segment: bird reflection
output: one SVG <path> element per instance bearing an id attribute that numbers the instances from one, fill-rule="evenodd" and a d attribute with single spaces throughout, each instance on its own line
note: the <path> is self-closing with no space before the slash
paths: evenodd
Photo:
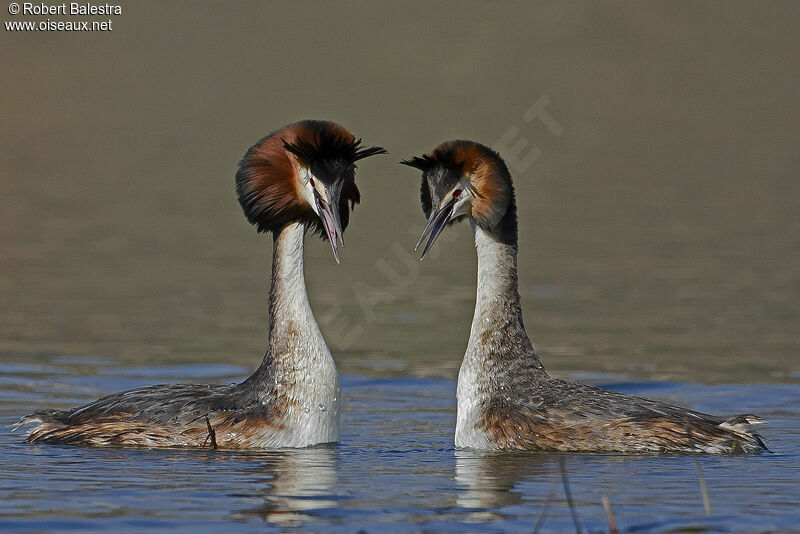
<path id="1" fill-rule="evenodd" d="M 455 450 L 456 465 L 456 482 L 463 487 L 457 498 L 457 505 L 463 508 L 476 509 L 494 509 L 520 503 L 523 499 L 523 494 L 513 489 L 524 478 L 533 478 L 549 482 L 558 468 L 556 456 L 537 453 L 527 453 L 513 454 L 473 450 Z M 480 516 L 490 512 L 475 512 Z"/>
<path id="2" fill-rule="evenodd" d="M 295 527 L 311 519 L 313 511 L 334 507 L 338 503 L 330 498 L 337 481 L 336 463 L 339 451 L 333 447 L 313 448 L 281 451 L 270 453 L 264 470 L 271 478 L 262 494 L 264 502 L 259 508 L 243 510 L 242 514 L 250 516 L 260 516 L 266 521 L 275 525 L 285 527 Z"/>

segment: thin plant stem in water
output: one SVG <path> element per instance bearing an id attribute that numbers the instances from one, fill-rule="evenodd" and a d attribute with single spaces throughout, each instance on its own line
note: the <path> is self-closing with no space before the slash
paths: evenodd
<path id="1" fill-rule="evenodd" d="M 705 480 L 702 472 L 700 464 L 697 457 L 693 457 L 697 473 L 702 497 L 706 515 L 711 515 L 711 508 L 710 501 Z"/>
<path id="2" fill-rule="evenodd" d="M 550 504 L 553 500 L 555 496 L 555 492 L 557 487 L 558 478 L 554 477 L 552 482 L 550 488 L 547 498 L 542 507 L 542 509 L 537 519 L 537 521 L 534 527 L 533 533 L 538 534 L 543 523 L 546 517 Z"/>
<path id="3" fill-rule="evenodd" d="M 710 501 L 705 480 L 703 476 L 700 464 L 696 456 L 693 458 L 696 469 L 706 515 L 711 515 L 711 508 Z M 687 439 L 691 447 L 693 444 L 693 438 L 690 424 L 687 419 L 686 426 Z"/>
<path id="4" fill-rule="evenodd" d="M 609 526 L 609 530 L 610 534 L 617 534 L 618 532 L 617 526 L 615 520 L 611 507 L 610 502 L 606 495 L 601 496 L 601 501 L 606 514 L 607 519 Z"/>
<path id="5" fill-rule="evenodd" d="M 564 457 L 560 455 L 559 460 L 559 464 L 564 490 L 575 528 L 577 534 L 581 534 L 581 529 L 572 497 L 566 469 Z"/>

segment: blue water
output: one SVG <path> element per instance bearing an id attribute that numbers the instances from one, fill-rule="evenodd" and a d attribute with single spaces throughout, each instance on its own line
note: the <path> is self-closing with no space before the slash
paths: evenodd
<path id="1" fill-rule="evenodd" d="M 607 497 L 620 532 L 728 531 L 800 530 L 800 414 L 800 385 L 782 384 L 712 386 L 682 383 L 616 381 L 602 385 L 621 391 L 674 401 L 703 411 L 724 414 L 755 411 L 769 422 L 760 429 L 772 453 L 755 456 L 701 456 L 697 459 L 708 489 L 712 514 L 706 516 L 694 457 L 564 456 L 540 453 L 494 454 L 453 450 L 455 382 L 445 380 L 344 376 L 343 383 L 342 443 L 333 447 L 267 452 L 229 452 L 209 450 L 115 450 L 27 444 L 10 428 L 20 415 L 42 407 L 68 407 L 118 390 L 184 378 L 195 381 L 228 382 L 241 378 L 248 369 L 226 365 L 195 365 L 160 367 L 116 367 L 112 361 L 62 357 L 35 364 L 21 362 L 0 364 L 0 473 L 0 529 L 21 532 L 61 530 L 85 531 L 258 532 L 281 530 L 308 532 L 531 532 L 538 521 L 542 531 L 575 531 L 572 515 L 565 501 L 560 459 L 566 472 L 580 529 L 599 533 L 610 528 L 600 499 Z"/>

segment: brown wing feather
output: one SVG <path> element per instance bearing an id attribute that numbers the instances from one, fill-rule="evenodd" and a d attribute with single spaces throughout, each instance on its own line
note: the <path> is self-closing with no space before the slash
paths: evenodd
<path id="1" fill-rule="evenodd" d="M 197 447 L 210 447 L 207 417 L 214 432 L 218 448 L 247 448 L 268 432 L 278 432 L 285 429 L 283 420 L 291 408 L 296 408 L 298 401 L 292 397 L 273 393 L 270 402 L 265 405 L 246 382 L 238 386 L 172 385 L 153 386 L 112 394 L 72 410 L 37 412 L 25 418 L 21 424 L 37 423 L 29 433 L 27 441 L 92 446 Z"/>
<path id="2" fill-rule="evenodd" d="M 758 435 L 750 429 L 749 423 L 754 418 L 743 416 L 727 420 L 669 404 L 584 385 L 549 379 L 548 384 L 523 398 L 528 402 L 515 402 L 513 397 L 496 397 L 487 403 L 475 428 L 485 431 L 493 442 L 501 449 L 635 453 L 757 452 L 766 448 Z"/>
<path id="3" fill-rule="evenodd" d="M 200 416 L 194 424 L 181 426 L 166 426 L 150 422 L 133 420 L 129 414 L 116 414 L 103 420 L 97 420 L 70 426 L 63 426 L 52 423 L 44 423 L 33 429 L 28 438 L 28 442 L 38 442 L 101 447 L 140 447 L 157 448 L 180 447 L 211 447 L 212 443 L 205 418 Z M 214 433 L 214 442 L 219 449 L 238 449 L 251 447 L 268 431 L 281 431 L 285 426 L 278 420 L 255 414 L 251 414 L 245 417 L 233 415 L 213 416 L 208 421 Z"/>

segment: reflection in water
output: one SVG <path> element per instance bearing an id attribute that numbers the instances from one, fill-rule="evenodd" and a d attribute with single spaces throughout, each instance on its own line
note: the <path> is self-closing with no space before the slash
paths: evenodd
<path id="1" fill-rule="evenodd" d="M 22 360 L 0 368 L 0 420 L 0 532 L 50 531 L 55 523 L 66 529 L 111 532 L 148 529 L 175 532 L 217 531 L 390 532 L 531 532 L 539 521 L 543 531 L 575 531 L 560 475 L 559 456 L 546 453 L 501 453 L 452 450 L 455 382 L 450 381 L 343 377 L 343 390 L 348 408 L 343 443 L 336 448 L 272 451 L 98 449 L 31 445 L 6 429 L 20 414 L 36 408 L 56 407 L 131 385 L 168 380 L 168 374 L 187 376 L 192 372 L 168 367 L 169 374 L 153 372 L 133 380 L 120 365 L 115 376 L 110 365 L 91 374 L 75 365 L 76 375 L 55 366 L 39 369 Z M 704 386 L 685 384 L 660 385 L 659 393 L 705 410 L 741 412 L 748 407 L 770 420 L 764 431 L 775 454 L 758 456 L 700 457 L 714 515 L 705 516 L 693 460 L 683 457 L 643 457 L 564 455 L 575 505 L 582 527 L 593 532 L 609 530 L 600 496 L 608 495 L 621 531 L 675 531 L 703 524 L 713 531 L 795 531 L 797 524 L 797 459 L 800 452 L 799 387 L 795 385 Z M 626 393 L 650 395 L 646 385 L 628 384 Z M 230 377 L 220 376 L 212 381 L 224 382 Z"/>
<path id="2" fill-rule="evenodd" d="M 456 480 L 463 488 L 458 495 L 457 504 L 463 508 L 479 509 L 496 508 L 520 503 L 524 496 L 514 489 L 521 479 L 535 477 L 549 482 L 558 468 L 555 456 L 538 453 L 504 453 L 469 450 L 456 450 Z"/>
<path id="3" fill-rule="evenodd" d="M 335 506 L 337 502 L 321 497 L 332 495 L 337 480 L 336 463 L 339 450 L 332 446 L 292 450 L 285 450 L 271 454 L 264 469 L 272 477 L 262 496 L 265 501 L 262 506 L 254 509 L 242 510 L 242 514 L 250 516 L 261 516 L 265 521 L 282 526 L 297 526 L 311 519 L 309 512 Z"/>

